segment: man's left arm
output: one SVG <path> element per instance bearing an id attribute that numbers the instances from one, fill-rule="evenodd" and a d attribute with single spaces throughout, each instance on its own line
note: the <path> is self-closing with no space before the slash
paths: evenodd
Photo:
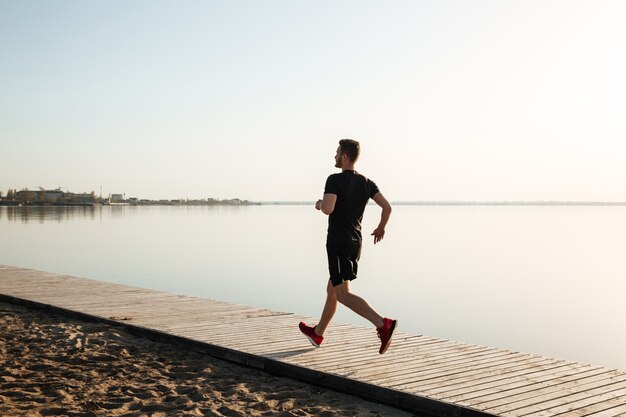
<path id="1" fill-rule="evenodd" d="M 390 217 L 392 210 L 391 205 L 381 193 L 377 192 L 372 198 L 376 203 L 378 205 L 382 208 L 381 217 L 378 227 L 374 231 L 371 235 L 374 236 L 374 242 L 375 244 L 379 242 L 383 239 L 385 232 L 385 228 Z"/>

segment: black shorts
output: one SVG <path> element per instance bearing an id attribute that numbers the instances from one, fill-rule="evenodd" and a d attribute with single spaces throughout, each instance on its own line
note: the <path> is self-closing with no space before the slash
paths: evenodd
<path id="1" fill-rule="evenodd" d="M 328 262 L 330 277 L 333 286 L 339 285 L 345 282 L 353 280 L 357 278 L 358 262 L 361 252 L 361 242 L 345 245 L 326 244 L 328 258 Z"/>

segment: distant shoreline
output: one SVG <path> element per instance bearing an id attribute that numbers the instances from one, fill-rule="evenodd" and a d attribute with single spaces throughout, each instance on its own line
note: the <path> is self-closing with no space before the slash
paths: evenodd
<path id="1" fill-rule="evenodd" d="M 236 200 L 212 201 L 190 200 L 191 201 L 173 200 L 166 200 L 156 201 L 146 200 L 130 202 L 127 201 L 123 202 L 38 202 L 0 201 L 0 206 L 17 207 L 74 207 L 119 206 L 212 206 L 244 206 L 261 205 L 261 203 L 235 199 Z"/>

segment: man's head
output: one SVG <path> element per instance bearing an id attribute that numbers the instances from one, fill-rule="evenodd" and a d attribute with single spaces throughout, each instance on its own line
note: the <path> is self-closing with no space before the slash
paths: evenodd
<path id="1" fill-rule="evenodd" d="M 358 141 L 350 139 L 341 139 L 339 142 L 339 147 L 337 148 L 337 152 L 335 158 L 337 168 L 345 168 L 353 166 L 358 159 L 360 152 L 360 145 Z"/>

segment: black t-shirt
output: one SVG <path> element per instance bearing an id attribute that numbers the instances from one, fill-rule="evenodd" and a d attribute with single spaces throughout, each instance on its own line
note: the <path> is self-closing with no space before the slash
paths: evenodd
<path id="1" fill-rule="evenodd" d="M 329 176 L 326 182 L 324 194 L 333 194 L 337 195 L 337 199 L 334 210 L 329 216 L 329 225 L 328 230 L 327 243 L 343 245 L 348 244 L 360 244 L 362 239 L 361 230 L 361 223 L 365 207 L 370 199 L 380 191 L 375 183 L 364 176 L 354 171 L 347 170 L 340 173 L 334 174 Z"/>

